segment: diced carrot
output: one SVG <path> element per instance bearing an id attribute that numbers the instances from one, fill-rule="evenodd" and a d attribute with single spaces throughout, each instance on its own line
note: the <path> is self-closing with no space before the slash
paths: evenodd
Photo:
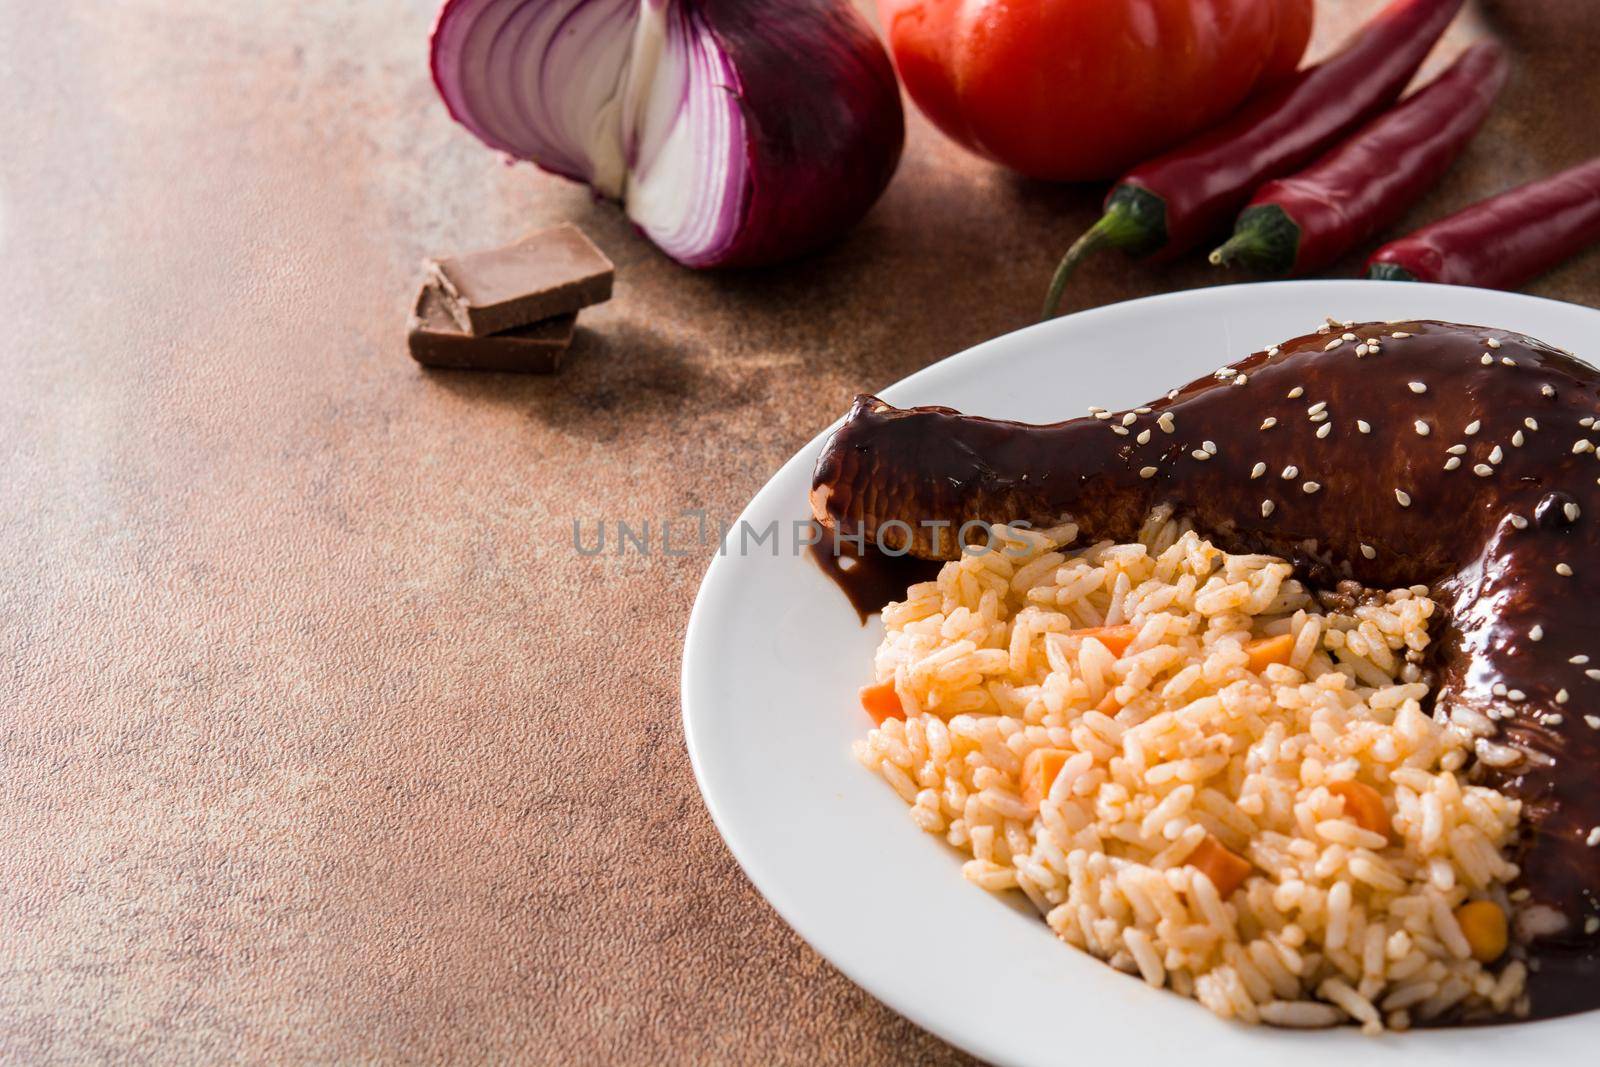
<path id="1" fill-rule="evenodd" d="M 1466 903 L 1457 908 L 1454 914 L 1475 959 L 1482 963 L 1490 963 L 1497 959 L 1505 952 L 1508 942 L 1508 926 L 1505 912 L 1495 903 L 1486 899 Z"/>
<path id="2" fill-rule="evenodd" d="M 1029 753 L 1023 763 L 1021 792 L 1025 802 L 1036 807 L 1048 794 L 1063 765 L 1071 754 L 1064 750 L 1052 748 L 1039 748 Z"/>
<path id="3" fill-rule="evenodd" d="M 1329 793 L 1343 799 L 1345 813 L 1363 829 L 1389 837 L 1391 832 L 1391 823 L 1381 795 L 1371 786 L 1355 781 L 1332 782 L 1328 787 Z"/>
<path id="4" fill-rule="evenodd" d="M 1288 664 L 1296 640 L 1290 633 L 1277 636 L 1259 639 L 1248 642 L 1244 647 L 1249 657 L 1249 666 L 1252 671 L 1260 673 L 1270 664 Z"/>
<path id="5" fill-rule="evenodd" d="M 1138 631 L 1131 623 L 1123 625 L 1094 627 L 1069 632 L 1068 636 L 1083 638 L 1094 637 L 1116 657 L 1121 657 L 1132 642 Z"/>
<path id="6" fill-rule="evenodd" d="M 1240 886 L 1253 869 L 1250 863 L 1224 846 L 1210 833 L 1201 842 L 1189 855 L 1185 862 L 1194 867 L 1209 878 L 1222 898 L 1226 899 Z"/>
<path id="7" fill-rule="evenodd" d="M 863 709 L 880 725 L 888 718 L 905 719 L 905 713 L 895 688 L 894 681 L 890 681 L 862 687 L 859 694 Z"/>

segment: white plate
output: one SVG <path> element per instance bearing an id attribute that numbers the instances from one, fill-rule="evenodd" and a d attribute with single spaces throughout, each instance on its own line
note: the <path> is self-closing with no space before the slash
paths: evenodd
<path id="1" fill-rule="evenodd" d="M 1012 906 L 962 879 L 957 852 L 913 826 L 899 797 L 852 758 L 849 744 L 871 726 L 857 705 L 857 688 L 872 678 L 872 654 L 883 632 L 877 616 L 864 628 L 841 594 L 795 546 L 791 523 L 810 517 L 806 494 L 824 432 L 786 464 L 740 516 L 759 532 L 776 519 L 784 532 L 776 558 L 770 542 L 741 555 L 736 534 L 708 570 L 689 623 L 681 678 L 685 733 L 698 781 L 717 826 L 753 883 L 794 929 L 849 977 L 912 1021 L 980 1057 L 1009 1065 L 1115 1061 L 1118 1067 L 1226 1062 L 1232 1067 L 1363 1063 L 1361 1067 L 1496 1064 L 1565 1055 L 1563 1062 L 1588 1062 L 1600 1037 L 1600 1012 L 1547 1022 L 1365 1038 L 1351 1028 L 1302 1034 L 1227 1023 L 1177 995 L 1152 989 L 1059 942 L 1024 900 Z M 1513 294 L 1407 283 L 1314 281 L 1227 286 L 1160 296 L 1092 310 L 1007 335 L 935 364 L 881 392 L 894 405 L 941 404 L 992 417 L 1048 422 L 1082 414 L 1087 404 L 1129 408 L 1262 347 L 1312 330 L 1328 315 L 1354 321 L 1431 318 L 1516 329 L 1594 360 L 1600 353 L 1600 311 Z"/>

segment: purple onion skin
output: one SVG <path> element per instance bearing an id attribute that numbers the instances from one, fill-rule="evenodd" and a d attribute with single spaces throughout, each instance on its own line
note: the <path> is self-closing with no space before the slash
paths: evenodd
<path id="1" fill-rule="evenodd" d="M 712 34 L 732 64 L 739 82 L 738 103 L 746 126 L 747 180 L 741 217 L 718 226 L 718 239 L 697 255 L 684 257 L 692 267 L 756 267 L 793 259 L 828 245 L 861 219 L 884 191 L 898 164 L 904 143 L 904 116 L 897 80 L 885 48 L 848 0 L 649 0 L 656 6 L 678 3 Z M 454 117 L 483 138 L 484 132 L 458 110 L 442 79 L 441 64 L 457 61 L 440 53 L 440 31 L 454 8 L 473 5 L 474 0 L 445 0 L 436 19 L 431 50 L 432 80 Z M 584 177 L 533 159 L 540 168 L 579 182 Z"/>
<path id="2" fill-rule="evenodd" d="M 862 17 L 843 0 L 690 0 L 731 59 L 740 79 L 740 104 L 748 132 L 750 188 L 745 214 L 732 240 L 708 267 L 766 266 L 798 257 L 828 245 L 860 220 L 880 196 L 896 170 L 903 148 L 905 127 L 899 87 L 887 53 Z"/>

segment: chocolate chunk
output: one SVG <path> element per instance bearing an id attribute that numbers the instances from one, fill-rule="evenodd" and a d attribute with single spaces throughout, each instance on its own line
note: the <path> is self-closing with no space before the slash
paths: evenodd
<path id="1" fill-rule="evenodd" d="M 504 247 L 430 262 L 429 268 L 443 292 L 446 308 L 464 332 L 477 336 L 496 334 L 610 299 L 615 267 L 576 226 L 566 224 L 531 235 Z"/>
<path id="2" fill-rule="evenodd" d="M 540 373 L 551 373 L 557 370 L 573 335 L 576 313 L 562 314 L 510 331 L 490 336 L 475 336 L 465 333 L 447 310 L 445 296 L 436 285 L 428 284 L 420 291 L 409 327 L 409 350 L 418 363 L 434 367 Z"/>

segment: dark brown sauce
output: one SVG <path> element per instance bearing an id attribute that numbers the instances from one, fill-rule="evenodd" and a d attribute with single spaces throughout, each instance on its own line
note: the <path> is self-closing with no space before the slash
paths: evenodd
<path id="1" fill-rule="evenodd" d="M 1548 1019 L 1595 1010 L 1596 989 L 1600 989 L 1600 957 L 1592 945 L 1588 948 L 1542 945 L 1529 961 L 1539 969 L 1530 973 L 1526 984 L 1531 1006 L 1528 1020 Z"/>
<path id="2" fill-rule="evenodd" d="M 833 536 L 812 520 L 814 542 L 808 546 L 807 553 L 820 569 L 845 596 L 857 613 L 863 625 L 886 604 L 904 598 L 909 585 L 934 580 L 942 565 L 942 561 L 918 559 L 906 554 L 893 556 L 871 545 L 861 547 L 844 538 L 836 545 Z"/>
<path id="3" fill-rule="evenodd" d="M 1494 715 L 1498 742 L 1529 755 L 1530 761 L 1501 770 L 1480 763 L 1481 780 L 1523 801 L 1524 838 L 1515 856 L 1530 902 L 1566 916 L 1568 930 L 1528 945 L 1533 1019 L 1600 1009 L 1600 935 L 1583 927 L 1600 915 L 1600 849 L 1586 842 L 1600 826 L 1600 729 L 1586 723 L 1600 706 L 1600 592 L 1600 372 L 1565 353 L 1508 330 L 1422 322 L 1360 325 L 1297 338 L 1135 409 L 1041 426 L 963 416 L 947 408 L 899 409 L 863 395 L 823 450 L 814 474 L 812 504 L 846 529 L 916 528 L 916 551 L 940 555 L 921 530 L 1022 519 L 1043 527 L 1071 514 L 1086 540 L 1130 541 L 1154 505 L 1169 504 L 1228 551 L 1266 552 L 1291 559 L 1312 582 L 1329 588 L 1345 577 L 1374 588 L 1427 584 L 1443 610 L 1427 662 L 1441 709 Z M 840 584 L 863 617 L 905 591 L 909 560 L 885 560 L 848 575 Z"/>

